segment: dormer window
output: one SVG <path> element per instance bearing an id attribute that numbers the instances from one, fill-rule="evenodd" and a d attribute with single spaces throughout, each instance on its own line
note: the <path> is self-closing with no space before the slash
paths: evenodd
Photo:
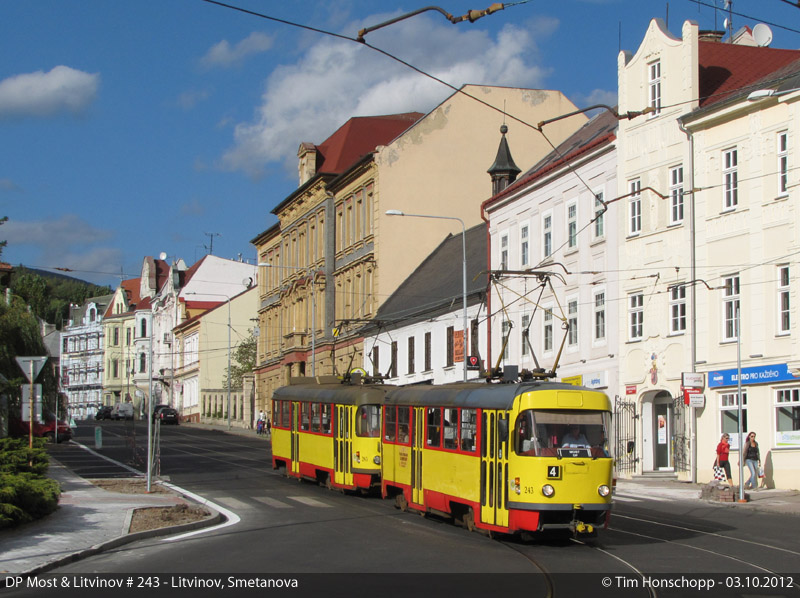
<path id="1" fill-rule="evenodd" d="M 652 110 L 650 116 L 654 117 L 660 114 L 661 110 L 661 68 L 660 61 L 656 61 L 648 64 L 649 82 L 649 101 L 648 105 Z"/>

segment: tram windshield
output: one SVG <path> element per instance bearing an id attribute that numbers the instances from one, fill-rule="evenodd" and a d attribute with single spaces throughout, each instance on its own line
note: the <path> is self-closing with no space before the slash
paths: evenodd
<path id="1" fill-rule="evenodd" d="M 380 406 L 376 405 L 363 405 L 358 408 L 356 423 L 356 435 L 360 437 L 380 437 Z"/>
<path id="2" fill-rule="evenodd" d="M 607 412 L 595 411 L 551 410 L 524 410 L 517 418 L 514 430 L 514 445 L 516 454 L 528 456 L 556 456 L 560 454 L 558 449 L 586 449 L 592 457 L 609 457 L 608 436 L 610 416 Z"/>

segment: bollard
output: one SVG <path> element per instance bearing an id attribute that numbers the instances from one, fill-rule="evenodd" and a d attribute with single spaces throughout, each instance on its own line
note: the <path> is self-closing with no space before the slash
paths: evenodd
<path id="1" fill-rule="evenodd" d="M 102 447 L 102 428 L 99 426 L 95 426 L 95 448 L 97 449 L 101 449 Z"/>

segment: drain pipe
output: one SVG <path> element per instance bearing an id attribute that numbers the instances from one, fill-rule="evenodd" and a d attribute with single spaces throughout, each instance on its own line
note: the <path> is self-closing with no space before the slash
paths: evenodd
<path id="1" fill-rule="evenodd" d="M 677 119 L 680 130 L 686 135 L 689 142 L 688 172 L 690 195 L 691 195 L 690 204 L 689 232 L 690 236 L 690 280 L 697 281 L 696 266 L 696 212 L 695 189 L 694 160 L 694 139 L 691 131 L 685 127 L 683 119 Z M 697 356 L 697 301 L 696 284 L 690 284 L 690 291 L 691 315 L 690 322 L 690 332 L 691 336 L 690 349 L 691 372 L 696 372 Z M 691 417 L 690 422 L 691 460 L 691 480 L 693 484 L 697 484 L 697 420 L 696 407 L 690 406 Z"/>
<path id="2" fill-rule="evenodd" d="M 492 354 L 491 347 L 491 324 L 492 320 L 491 317 L 492 311 L 491 304 L 492 294 L 490 288 L 487 293 L 486 301 L 487 309 L 487 320 L 486 331 L 487 337 L 487 356 L 486 360 L 487 368 L 487 372 L 491 375 Z M 491 204 L 493 197 L 481 203 L 481 218 L 484 222 L 486 226 L 487 244 L 487 267 L 491 271 L 491 243 L 490 224 L 486 214 L 486 207 L 490 202 Z M 488 281 L 491 274 L 487 274 L 487 288 L 489 288 Z"/>

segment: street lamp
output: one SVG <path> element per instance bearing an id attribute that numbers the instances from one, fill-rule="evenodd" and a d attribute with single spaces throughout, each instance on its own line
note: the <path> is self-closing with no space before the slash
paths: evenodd
<path id="1" fill-rule="evenodd" d="M 461 224 L 462 230 L 462 250 L 463 254 L 462 267 L 462 291 L 463 313 L 463 381 L 466 382 L 468 378 L 467 373 L 467 331 L 468 323 L 467 300 L 467 270 L 466 247 L 466 231 L 464 223 L 460 218 L 449 216 L 443 216 L 416 214 L 407 214 L 400 210 L 395 210 L 391 209 L 386 211 L 386 216 L 399 216 L 423 218 L 456 220 Z"/>
<path id="2" fill-rule="evenodd" d="M 312 308 L 311 325 L 311 373 L 312 377 L 316 377 L 315 356 L 315 337 L 316 315 L 316 295 L 315 288 L 316 270 L 305 270 L 310 273 L 311 283 Z M 256 264 L 260 267 L 276 268 L 290 270 L 294 272 L 300 272 L 304 270 L 301 268 L 296 268 L 289 266 L 284 266 L 263 262 Z"/>
<path id="3" fill-rule="evenodd" d="M 187 292 L 186 295 L 204 295 L 222 297 L 226 299 L 228 310 L 228 321 L 227 325 L 228 331 L 227 362 L 227 426 L 229 431 L 232 427 L 231 422 L 231 299 L 227 295 L 201 292 Z"/>

